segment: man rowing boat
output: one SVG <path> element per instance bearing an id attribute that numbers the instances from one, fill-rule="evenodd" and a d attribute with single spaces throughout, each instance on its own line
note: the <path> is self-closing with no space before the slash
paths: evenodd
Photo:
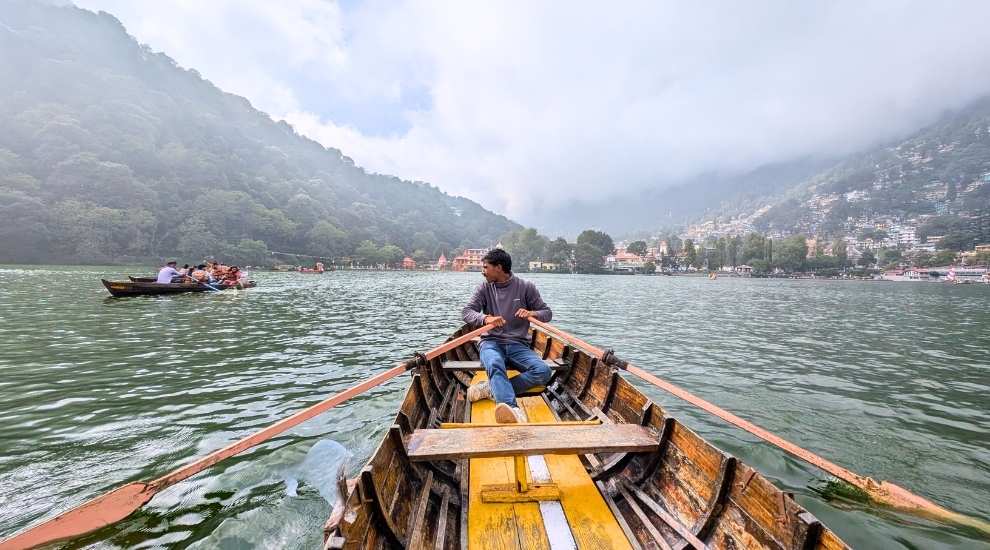
<path id="1" fill-rule="evenodd" d="M 176 269 L 177 261 L 168 261 L 159 271 L 157 277 L 156 282 L 162 284 L 171 284 L 177 278 L 181 280 L 182 276 Z"/>
<path id="2" fill-rule="evenodd" d="M 498 327 L 481 336 L 480 357 L 489 379 L 468 387 L 467 396 L 471 403 L 483 399 L 494 399 L 496 403 L 495 413 L 496 421 L 502 423 L 519 423 L 527 421 L 525 413 L 518 407 L 515 396 L 531 388 L 544 385 L 550 378 L 551 370 L 529 346 L 529 317 L 548 323 L 552 317 L 552 311 L 542 299 L 534 284 L 513 275 L 511 271 L 512 262 L 509 254 L 502 249 L 492 249 L 483 259 L 483 275 L 486 281 L 478 286 L 468 304 L 462 309 L 462 319 L 473 327 L 493 323 Z M 520 374 L 510 379 L 507 375 L 507 363 Z"/>

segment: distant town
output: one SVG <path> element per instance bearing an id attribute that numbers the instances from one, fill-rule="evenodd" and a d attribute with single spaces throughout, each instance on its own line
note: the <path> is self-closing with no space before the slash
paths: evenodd
<path id="1" fill-rule="evenodd" d="M 610 236 L 600 231 L 585 230 L 574 245 L 561 239 L 549 241 L 529 229 L 507 235 L 508 245 L 498 241 L 494 246 L 454 250 L 451 259 L 443 252 L 433 262 L 406 256 L 399 261 L 369 265 L 346 257 L 335 269 L 388 269 L 469 272 L 481 272 L 483 256 L 493 248 L 503 248 L 514 255 L 515 271 L 524 272 L 671 275 L 815 278 L 861 278 L 900 281 L 990 282 L 990 243 L 977 245 L 970 251 L 955 251 L 939 247 L 942 236 L 930 236 L 922 242 L 916 235 L 916 225 L 890 220 L 855 220 L 852 226 L 858 236 L 840 237 L 829 240 L 802 235 L 764 234 L 752 232 L 743 235 L 732 232 L 746 229 L 746 225 L 720 226 L 710 222 L 691 226 L 681 234 L 644 240 L 613 242 Z"/>

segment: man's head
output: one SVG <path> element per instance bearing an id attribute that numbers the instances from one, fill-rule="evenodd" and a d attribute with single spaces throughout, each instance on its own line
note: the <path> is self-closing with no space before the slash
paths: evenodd
<path id="1" fill-rule="evenodd" d="M 174 268 L 177 264 L 177 262 L 173 260 L 174 261 L 170 261 L 166 262 L 166 265 Z"/>
<path id="2" fill-rule="evenodd" d="M 504 282 L 511 274 L 512 261 L 511 257 L 508 253 L 501 249 L 496 248 L 488 252 L 483 259 L 483 275 L 488 282 Z"/>

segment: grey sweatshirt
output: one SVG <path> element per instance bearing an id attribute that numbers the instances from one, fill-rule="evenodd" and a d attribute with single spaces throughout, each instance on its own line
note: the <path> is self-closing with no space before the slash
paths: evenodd
<path id="1" fill-rule="evenodd" d="M 529 321 L 515 317 L 515 313 L 520 307 L 533 312 L 536 319 L 548 323 L 552 317 L 552 311 L 542 299 L 534 284 L 513 275 L 509 280 L 503 283 L 493 283 L 483 282 L 478 286 L 468 304 L 462 309 L 462 317 L 465 322 L 473 326 L 482 326 L 486 315 L 502 316 L 507 322 L 502 328 L 493 329 L 481 338 L 496 341 L 503 343 L 513 342 L 528 343 Z"/>

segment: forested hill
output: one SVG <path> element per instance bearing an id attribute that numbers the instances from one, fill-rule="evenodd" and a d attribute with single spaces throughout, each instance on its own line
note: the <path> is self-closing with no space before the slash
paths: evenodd
<path id="1" fill-rule="evenodd" d="M 971 232 L 966 226 L 971 226 L 990 209 L 990 96 L 985 96 L 958 110 L 945 113 L 939 120 L 900 141 L 847 157 L 832 167 L 800 183 L 778 197 L 775 206 L 756 219 L 758 228 L 831 235 L 848 231 L 850 220 L 864 219 L 875 220 L 888 219 L 931 228 L 934 234 L 945 235 L 955 232 Z"/>
<path id="2" fill-rule="evenodd" d="M 34 1 L 4 0 L 0 10 L 0 262 L 120 261 L 178 256 L 191 260 L 210 255 L 250 264 L 270 259 L 269 249 L 325 256 L 363 255 L 386 259 L 401 253 L 432 257 L 457 247 L 486 245 L 520 226 L 466 199 L 450 196 L 429 185 L 365 172 L 337 149 L 327 149 L 253 108 L 247 100 L 220 90 L 193 70 L 182 69 L 170 58 L 137 43 L 114 17 L 75 8 L 49 6 Z"/>
<path id="3" fill-rule="evenodd" d="M 813 172 L 780 178 L 772 185 L 761 184 L 726 193 L 724 202 L 713 204 L 709 212 L 694 219 L 698 222 L 713 222 L 726 234 L 754 231 L 772 234 L 800 234 L 833 238 L 842 237 L 851 242 L 864 235 L 873 235 L 875 228 L 895 224 L 914 231 L 922 243 L 930 235 L 949 237 L 942 245 L 957 250 L 966 250 L 975 245 L 990 241 L 990 95 L 972 102 L 963 108 L 945 113 L 935 123 L 920 129 L 906 138 L 832 161 Z M 743 192 L 750 188 L 759 192 L 745 198 Z"/>

